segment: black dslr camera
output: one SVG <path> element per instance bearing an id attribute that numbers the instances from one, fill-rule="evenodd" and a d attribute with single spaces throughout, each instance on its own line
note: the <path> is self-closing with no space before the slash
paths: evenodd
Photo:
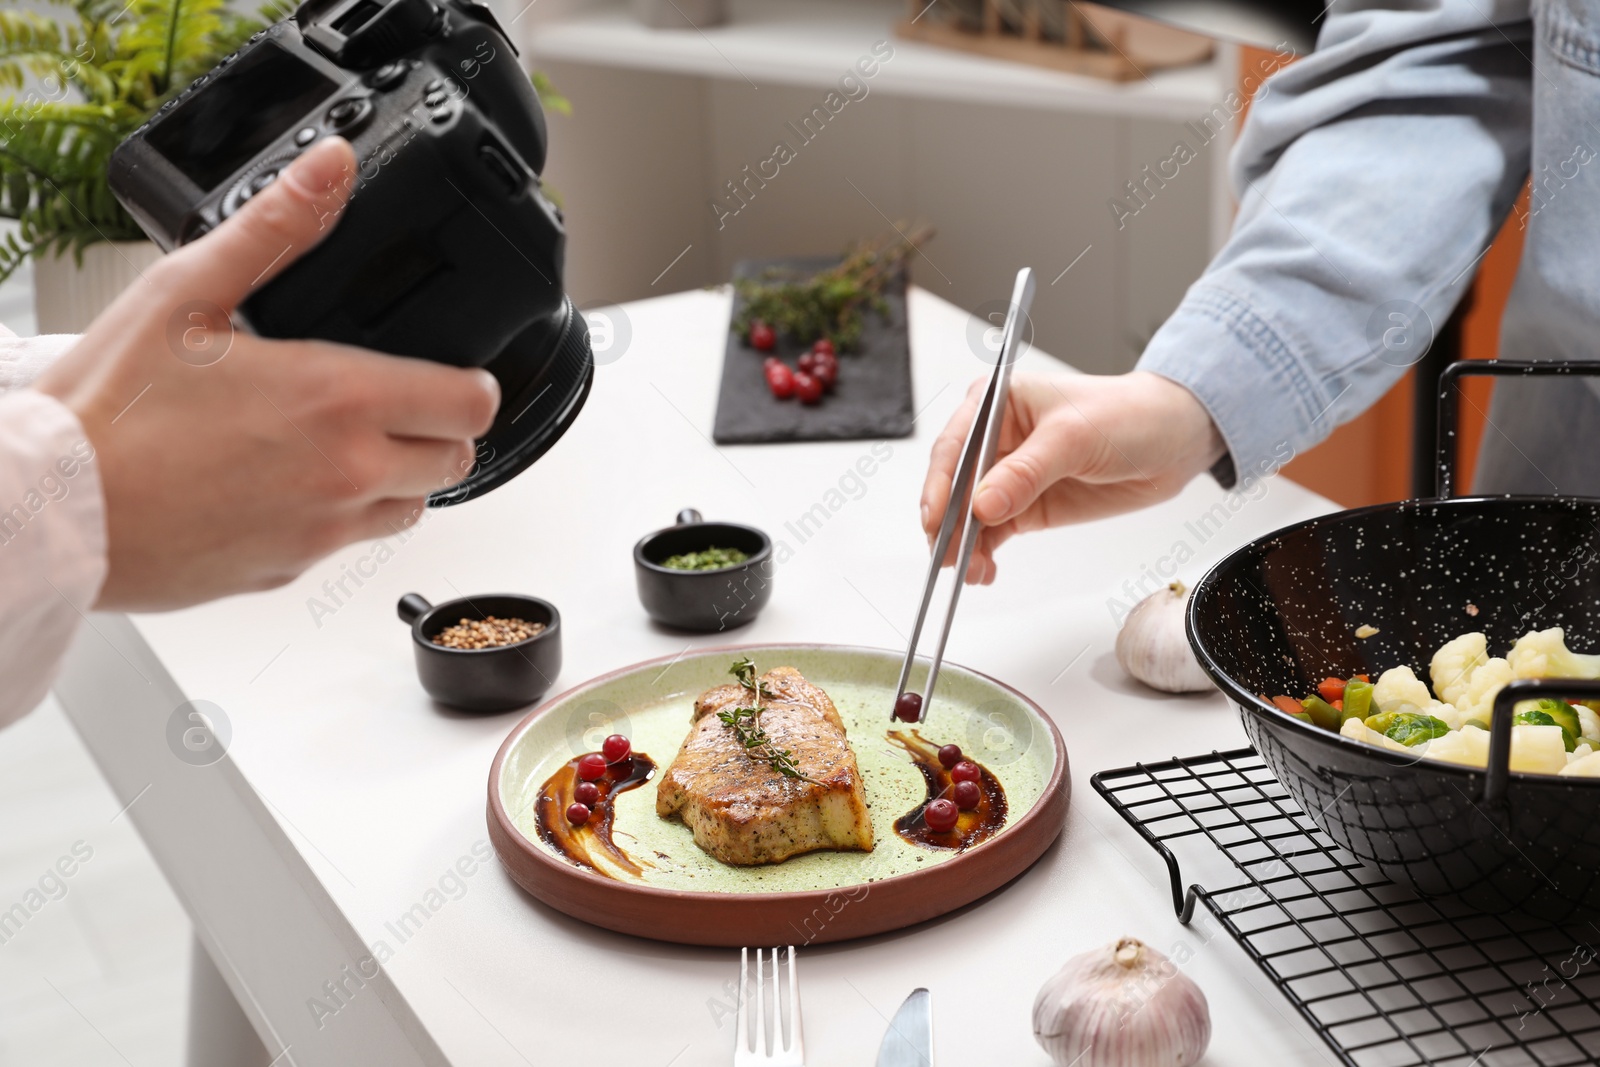
<path id="1" fill-rule="evenodd" d="M 262 32 L 195 81 L 114 151 L 108 180 L 114 193 L 158 245 L 170 250 L 215 228 L 321 137 L 337 133 L 352 142 L 359 164 L 351 198 L 331 236 L 240 305 L 239 315 L 256 334 L 277 338 L 320 338 L 389 353 L 488 369 L 501 384 L 503 403 L 466 482 L 429 497 L 434 506 L 459 502 L 502 485 L 540 457 L 577 417 L 595 373 L 586 325 L 562 289 L 564 234 L 561 212 L 541 192 L 547 137 L 541 108 L 511 44 L 487 8 L 470 0 L 309 0 L 289 19 Z"/>

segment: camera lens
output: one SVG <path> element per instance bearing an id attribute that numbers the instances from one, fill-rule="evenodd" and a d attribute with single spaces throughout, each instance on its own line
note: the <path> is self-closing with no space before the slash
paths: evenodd
<path id="1" fill-rule="evenodd" d="M 485 366 L 501 382 L 502 402 L 492 427 L 479 442 L 474 469 L 461 484 L 430 495 L 428 505 L 438 507 L 458 504 L 505 484 L 545 454 L 576 420 L 591 389 L 595 366 L 587 325 L 568 297 L 552 319 L 534 324 L 513 339 L 501 354 Z"/>

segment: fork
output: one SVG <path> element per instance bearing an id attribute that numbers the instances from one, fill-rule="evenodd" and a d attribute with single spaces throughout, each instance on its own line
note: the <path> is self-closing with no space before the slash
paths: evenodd
<path id="1" fill-rule="evenodd" d="M 784 1040 L 779 961 L 781 949 L 771 949 L 772 983 L 770 1031 L 766 1012 L 764 950 L 757 948 L 753 1012 L 749 1000 L 749 948 L 741 949 L 741 959 L 734 1067 L 804 1067 L 802 1023 L 796 969 L 795 947 L 788 947 L 788 1038 Z"/>

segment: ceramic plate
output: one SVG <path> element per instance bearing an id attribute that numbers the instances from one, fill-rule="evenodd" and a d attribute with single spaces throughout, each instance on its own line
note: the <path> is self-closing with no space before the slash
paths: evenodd
<path id="1" fill-rule="evenodd" d="M 760 645 L 705 649 L 689 655 L 641 663 L 594 679 L 544 703 L 518 724 L 497 753 L 488 784 L 488 822 L 492 844 L 515 881 L 540 901 L 574 917 L 620 932 L 682 943 L 724 946 L 823 943 L 884 932 L 944 914 L 993 891 L 1029 867 L 1061 832 L 1071 788 L 1065 746 L 1053 723 L 1032 700 L 978 672 L 946 663 L 931 713 L 916 729 L 933 745 L 954 743 L 997 776 L 1006 793 L 1007 819 L 994 835 L 960 852 L 922 848 L 896 835 L 894 821 L 921 805 L 928 795 L 924 779 L 906 751 L 889 742 L 889 730 L 913 728 L 888 721 L 901 654 L 885 650 L 823 645 Z M 761 671 L 791 665 L 827 692 L 839 710 L 861 771 L 877 844 L 871 852 L 813 852 L 773 865 L 742 867 L 724 865 L 699 849 L 685 824 L 655 815 L 655 785 L 687 736 L 694 700 L 707 689 L 728 682 L 732 661 L 749 655 Z M 623 733 L 659 766 L 654 779 L 614 798 L 613 840 L 639 864 L 639 875 L 609 876 L 574 863 L 540 838 L 534 802 L 542 785 L 570 759 L 599 748 L 610 733 Z"/>

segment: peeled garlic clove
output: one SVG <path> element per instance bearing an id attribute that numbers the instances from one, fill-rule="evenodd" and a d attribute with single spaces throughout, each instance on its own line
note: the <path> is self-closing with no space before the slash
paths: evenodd
<path id="1" fill-rule="evenodd" d="M 1213 688 L 1213 683 L 1199 666 L 1185 632 L 1185 620 L 1188 592 L 1181 582 L 1174 582 L 1141 601 L 1129 612 L 1117 637 L 1115 651 L 1119 663 L 1134 678 L 1158 690 L 1175 693 L 1204 691 Z"/>
<path id="2" fill-rule="evenodd" d="M 1202 991 L 1164 955 L 1133 938 L 1124 939 L 1072 958 L 1040 991 L 1033 1008 L 1034 1037 L 1058 1065 L 1075 1067 L 1190 1067 L 1202 1057 L 1212 1035 L 1208 1006 Z"/>

